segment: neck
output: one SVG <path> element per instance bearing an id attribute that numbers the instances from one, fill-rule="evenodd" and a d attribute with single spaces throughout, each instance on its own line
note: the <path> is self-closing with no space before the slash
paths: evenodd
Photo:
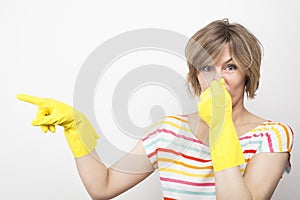
<path id="1" fill-rule="evenodd" d="M 243 121 L 244 116 L 245 116 L 248 112 L 244 106 L 244 102 L 242 97 L 234 106 L 233 104 L 232 111 L 232 119 L 235 124 L 238 124 Z"/>

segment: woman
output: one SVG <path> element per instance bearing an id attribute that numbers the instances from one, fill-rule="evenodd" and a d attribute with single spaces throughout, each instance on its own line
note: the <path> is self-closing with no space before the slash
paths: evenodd
<path id="1" fill-rule="evenodd" d="M 129 189 L 144 179 L 157 169 L 159 171 L 164 199 L 270 199 L 284 171 L 289 172 L 290 168 L 289 159 L 293 142 L 293 134 L 291 129 L 283 123 L 268 121 L 249 112 L 244 105 L 244 93 L 249 98 L 253 98 L 259 84 L 261 57 L 261 47 L 259 41 L 245 28 L 239 24 L 230 24 L 226 19 L 212 22 L 195 34 L 188 43 L 186 49 L 186 54 L 189 70 L 187 79 L 192 93 L 200 99 L 197 112 L 184 115 L 167 116 L 161 121 L 148 128 L 148 135 L 135 146 L 130 153 L 115 164 L 108 168 L 101 162 L 94 150 L 98 136 L 84 115 L 65 104 L 51 99 L 46 99 L 22 95 L 18 95 L 19 99 L 35 104 L 39 106 L 37 117 L 32 124 L 41 127 L 43 131 L 55 131 L 55 125 L 60 125 L 64 127 L 67 140 L 76 160 L 77 167 L 82 180 L 87 190 L 93 199 L 110 199 Z"/>

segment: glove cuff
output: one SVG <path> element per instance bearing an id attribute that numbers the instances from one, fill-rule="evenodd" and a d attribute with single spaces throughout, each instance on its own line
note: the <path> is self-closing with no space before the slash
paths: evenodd
<path id="1" fill-rule="evenodd" d="M 99 138 L 96 132 L 93 127 L 83 114 L 79 113 L 75 113 L 79 115 L 77 116 L 76 114 L 73 127 L 68 129 L 65 129 L 64 133 L 70 148 L 74 156 L 77 158 L 84 156 L 88 154 L 94 150 L 97 144 L 96 140 Z"/>
<path id="2" fill-rule="evenodd" d="M 210 140 L 210 152 L 213 165 L 214 169 L 215 172 L 243 164 L 245 161 L 242 149 L 234 126 L 232 121 L 231 120 L 223 124 L 224 125 L 219 134 L 213 133 L 214 129 L 212 128 L 210 131 L 210 136 L 213 135 L 218 135 L 218 138 L 214 138 L 215 143 L 211 143 L 211 137 Z"/>
<path id="3" fill-rule="evenodd" d="M 80 135 L 77 130 L 72 129 L 74 130 L 65 131 L 64 133 L 67 140 L 69 146 L 75 158 L 83 157 L 93 151 L 97 144 L 96 140 L 98 139 L 95 137 L 90 140 L 86 141 L 84 141 L 84 139 L 80 137 Z"/>

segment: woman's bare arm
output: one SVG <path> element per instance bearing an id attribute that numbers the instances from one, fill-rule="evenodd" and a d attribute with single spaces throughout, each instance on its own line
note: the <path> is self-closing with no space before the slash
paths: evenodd
<path id="1" fill-rule="evenodd" d="M 124 157 L 119 161 L 112 166 L 108 168 L 101 162 L 97 155 L 95 151 L 88 155 L 80 158 L 77 158 L 76 161 L 77 168 L 81 178 L 88 192 L 93 199 L 110 199 L 117 196 L 122 193 L 134 186 L 143 180 L 152 173 L 154 169 L 149 160 L 145 152 L 141 141 L 139 141 L 135 147 Z"/>
<path id="2" fill-rule="evenodd" d="M 220 171 L 215 173 L 216 195 L 218 200 L 227 199 L 233 200 L 238 199 L 249 200 L 247 199 L 256 200 L 266 200 L 270 199 L 274 191 L 275 190 L 284 170 L 285 165 L 288 159 L 288 153 L 261 153 L 252 157 L 247 166 L 244 174 L 242 177 L 239 167 L 235 167 Z"/>

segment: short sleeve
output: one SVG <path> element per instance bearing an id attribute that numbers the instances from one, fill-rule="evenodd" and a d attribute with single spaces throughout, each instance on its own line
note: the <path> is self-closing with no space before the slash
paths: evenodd
<path id="1" fill-rule="evenodd" d="M 287 125 L 282 123 L 276 122 L 269 122 L 271 123 L 267 123 L 264 129 L 264 137 L 262 137 L 262 144 L 260 153 L 261 152 L 268 152 L 272 153 L 277 152 L 287 152 L 291 155 L 293 145 L 294 141 L 294 134 L 291 128 Z M 286 172 L 289 173 L 291 169 L 290 158 L 289 156 L 289 159 L 285 169 Z"/>
<path id="2" fill-rule="evenodd" d="M 149 160 L 155 169 L 159 168 L 158 167 L 158 155 L 157 157 L 158 151 L 158 145 L 161 132 L 162 128 L 164 124 L 164 122 L 163 120 L 156 123 L 149 127 L 146 131 L 146 136 L 142 139 L 142 143 L 145 151 L 149 159 Z"/>
<path id="3" fill-rule="evenodd" d="M 277 152 L 287 152 L 291 153 L 292 148 L 294 139 L 294 135 L 292 130 L 289 126 L 282 123 L 273 122 L 266 124 L 264 137 L 262 139 L 262 147 L 261 152 L 272 152 L 270 153 Z"/>

